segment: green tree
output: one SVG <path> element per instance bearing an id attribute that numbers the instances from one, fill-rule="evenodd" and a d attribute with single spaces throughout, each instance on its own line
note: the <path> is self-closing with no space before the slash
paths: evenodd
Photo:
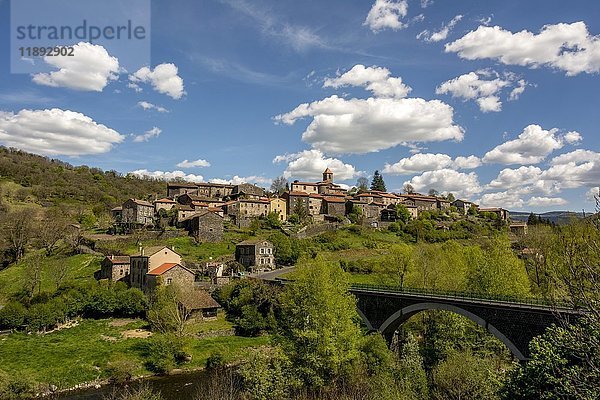
<path id="1" fill-rule="evenodd" d="M 448 400 L 492 400 L 498 398 L 498 391 L 501 385 L 500 380 L 496 372 L 492 361 L 476 357 L 469 351 L 454 352 L 445 360 L 440 363 L 434 371 L 433 375 L 433 379 L 435 387 L 433 399 Z"/>
<path id="2" fill-rule="evenodd" d="M 2 308 L 0 310 L 0 330 L 5 329 L 9 329 L 11 330 L 20 328 L 23 324 L 25 320 L 27 314 L 27 310 L 21 303 L 13 301 L 8 303 Z"/>
<path id="3" fill-rule="evenodd" d="M 396 204 L 396 215 L 399 220 L 406 224 L 411 218 L 411 215 L 407 208 L 407 207 L 402 204 Z"/>
<path id="4" fill-rule="evenodd" d="M 362 209 L 356 205 L 353 205 L 351 211 L 347 216 L 350 221 L 355 224 L 357 224 L 361 223 L 363 214 Z"/>
<path id="5" fill-rule="evenodd" d="M 242 384 L 245 392 L 251 399 L 260 400 L 276 400 L 290 398 L 290 392 L 301 385 L 296 380 L 292 373 L 292 366 L 289 360 L 278 346 L 268 351 L 260 349 L 252 352 L 250 359 L 240 368 L 239 373 L 242 378 Z"/>
<path id="6" fill-rule="evenodd" d="M 287 189 L 288 187 L 288 181 L 284 176 L 280 176 L 276 178 L 272 181 L 272 183 L 270 189 L 272 193 L 279 195 L 283 194 Z"/>
<path id="7" fill-rule="evenodd" d="M 452 203 L 453 202 L 456 200 L 455 195 L 454 197 L 453 193 L 448 193 L 448 195 L 446 197 L 447 200 Z"/>
<path id="8" fill-rule="evenodd" d="M 297 375 L 308 388 L 316 388 L 323 387 L 337 377 L 344 375 L 359 358 L 360 329 L 356 322 L 355 299 L 348 291 L 349 285 L 346 275 L 339 266 L 317 260 L 313 265 L 299 267 L 295 275 L 295 281 L 286 287 L 281 299 L 281 317 L 279 342 L 282 346 L 284 353 L 289 356 Z"/>
<path id="9" fill-rule="evenodd" d="M 374 173 L 373 178 L 371 184 L 371 190 L 386 192 L 386 186 L 382 176 L 377 169 Z"/>
<path id="10" fill-rule="evenodd" d="M 403 187 L 403 189 L 404 193 L 408 194 L 412 194 L 415 193 L 414 187 L 409 183 L 405 183 Z"/>
<path id="11" fill-rule="evenodd" d="M 573 325 L 557 326 L 550 327 L 543 335 L 536 338 L 529 344 L 531 360 L 513 371 L 503 393 L 503 398 L 513 400 L 576 400 L 587 400 L 598 399 L 598 388 L 600 388 L 600 323 L 593 317 L 588 317 Z"/>
<path id="12" fill-rule="evenodd" d="M 428 398 L 429 391 L 426 373 L 424 368 L 423 359 L 420 353 L 419 344 L 413 335 L 408 333 L 403 341 L 399 356 L 399 370 L 404 393 L 408 394 L 407 398 L 420 399 L 424 399 Z"/>
<path id="13" fill-rule="evenodd" d="M 401 287 L 404 287 L 406 275 L 414 268 L 414 262 L 413 247 L 405 244 L 398 244 L 392 246 L 389 250 L 387 255 L 383 259 L 380 264 L 381 272 L 380 270 L 381 276 L 385 278 L 385 283 L 397 285 Z"/>
<path id="14" fill-rule="evenodd" d="M 356 187 L 358 191 L 359 194 L 364 192 L 368 191 L 369 187 L 368 185 L 369 183 L 367 178 L 365 177 L 359 177 L 357 180 Z"/>

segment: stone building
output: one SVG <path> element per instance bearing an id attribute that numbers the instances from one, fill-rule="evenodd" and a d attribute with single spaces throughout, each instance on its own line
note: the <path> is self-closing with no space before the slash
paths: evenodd
<path id="1" fill-rule="evenodd" d="M 146 281 L 143 290 L 146 292 L 150 292 L 161 286 L 175 285 L 184 290 L 193 290 L 195 278 L 194 272 L 178 263 L 163 263 L 157 267 L 148 271 L 146 274 Z"/>
<path id="2" fill-rule="evenodd" d="M 197 195 L 212 198 L 221 199 L 224 197 L 231 195 L 234 185 L 227 184 L 211 183 L 197 183 Z"/>
<path id="3" fill-rule="evenodd" d="M 480 207 L 479 212 L 484 213 L 491 213 L 496 214 L 499 220 L 505 221 L 509 221 L 510 217 L 509 211 L 505 209 L 496 207 L 492 207 L 494 208 L 481 208 Z"/>
<path id="4" fill-rule="evenodd" d="M 181 221 L 182 225 L 189 233 L 192 236 L 199 242 L 219 242 L 223 240 L 223 217 L 211 211 L 203 210 Z"/>
<path id="5" fill-rule="evenodd" d="M 114 281 L 124 281 L 129 282 L 130 266 L 130 256 L 110 255 L 104 258 L 101 262 L 101 267 L 100 272 L 99 279 L 106 279 Z"/>
<path id="6" fill-rule="evenodd" d="M 192 319 L 211 320 L 216 318 L 220 306 L 206 290 L 199 289 L 188 292 L 183 298 L 181 303 L 187 312 L 189 312 L 191 320 Z"/>
<path id="7" fill-rule="evenodd" d="M 229 197 L 232 199 L 237 199 L 241 198 L 248 199 L 259 199 L 265 196 L 265 190 L 262 188 L 252 184 L 247 183 L 243 183 L 234 186 Z"/>
<path id="8" fill-rule="evenodd" d="M 334 196 L 324 196 L 323 201 L 323 213 L 328 215 L 337 216 L 344 216 L 346 207 L 346 201 L 344 197 Z"/>
<path id="9" fill-rule="evenodd" d="M 324 197 L 323 195 L 311 193 L 312 194 L 309 194 L 308 202 L 308 206 L 309 214 L 315 216 L 323 213 L 323 201 Z"/>
<path id="10" fill-rule="evenodd" d="M 437 209 L 437 198 L 433 196 L 429 196 L 413 194 L 404 194 L 398 196 L 403 199 L 403 204 L 407 205 L 416 206 L 419 212 L 425 211 L 429 211 Z"/>
<path id="11" fill-rule="evenodd" d="M 239 226 L 244 226 L 246 221 L 253 219 L 253 218 L 264 217 L 268 214 L 270 204 L 269 200 L 265 198 L 259 199 L 240 199 L 227 203 L 227 213 L 233 222 Z"/>
<path id="12" fill-rule="evenodd" d="M 130 256 L 130 286 L 144 290 L 146 286 L 146 275 L 151 271 L 166 263 L 175 264 L 181 264 L 181 256 L 172 249 L 165 246 L 158 246 L 146 248 L 141 247 L 137 255 Z"/>
<path id="13" fill-rule="evenodd" d="M 309 194 L 305 192 L 293 191 L 288 192 L 284 192 L 283 196 L 287 201 L 287 207 L 288 215 L 295 213 L 298 207 L 304 208 L 308 214 L 310 214 L 309 209 Z"/>
<path id="14" fill-rule="evenodd" d="M 129 199 L 122 205 L 122 215 L 121 222 L 129 224 L 144 225 L 144 226 L 153 224 L 154 220 L 154 206 L 150 203 L 146 201 L 135 199 Z"/>
<path id="15" fill-rule="evenodd" d="M 457 208 L 459 212 L 463 214 L 467 214 L 469 210 L 473 207 L 477 208 L 480 207 L 476 204 L 472 202 L 465 200 L 460 199 L 456 199 L 455 201 L 451 203 L 451 205 Z"/>
<path id="16" fill-rule="evenodd" d="M 169 182 L 167 185 L 167 198 L 175 198 L 179 196 L 187 193 L 194 194 L 198 194 L 198 185 L 190 183 L 178 183 Z"/>
<path id="17" fill-rule="evenodd" d="M 339 185 L 333 183 L 334 174 L 328 167 L 323 173 L 323 180 L 319 182 L 303 182 L 296 180 L 290 184 L 290 192 L 303 192 L 309 194 L 334 195 L 337 194 L 345 195 L 346 191 Z"/>
<path id="18" fill-rule="evenodd" d="M 287 219 L 287 204 L 285 200 L 281 198 L 271 198 L 269 201 L 269 213 L 274 213 L 278 214 L 280 222 L 281 221 L 286 221 Z"/>
<path id="19" fill-rule="evenodd" d="M 252 270 L 265 269 L 271 269 L 275 267 L 274 250 L 274 245 L 269 241 L 257 239 L 243 241 L 243 242 L 236 244 L 235 257 L 237 262 L 238 262 L 248 269 Z"/>
<path id="20" fill-rule="evenodd" d="M 189 205 L 177 204 L 176 208 L 178 213 L 177 216 L 177 221 L 180 222 L 192 216 L 197 213 L 196 209 L 193 206 Z"/>
<path id="21" fill-rule="evenodd" d="M 157 200 L 153 201 L 155 213 L 157 213 L 162 209 L 168 211 L 175 207 L 178 203 L 173 200 L 168 198 L 165 198 Z"/>

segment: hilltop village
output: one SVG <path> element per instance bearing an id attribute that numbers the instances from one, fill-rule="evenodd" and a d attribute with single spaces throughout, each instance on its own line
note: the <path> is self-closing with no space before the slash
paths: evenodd
<path id="1" fill-rule="evenodd" d="M 502 208 L 482 208 L 470 201 L 445 197 L 412 193 L 390 193 L 378 190 L 348 190 L 335 183 L 333 172 L 327 167 L 320 182 L 306 182 L 295 180 L 289 184 L 289 189 L 276 193 L 269 193 L 263 188 L 247 183 L 235 185 L 212 183 L 167 183 L 167 197 L 150 201 L 129 198 L 122 206 L 112 209 L 116 232 L 125 232 L 142 228 L 154 227 L 168 216 L 172 217 L 174 224 L 189 231 L 200 242 L 221 241 L 223 221 L 228 221 L 239 227 L 248 227 L 253 220 L 270 217 L 277 218 L 281 223 L 300 224 L 342 223 L 355 216 L 354 222 L 375 228 L 386 227 L 402 218 L 401 214 L 406 213 L 412 219 L 418 218 L 423 212 L 442 211 L 454 211 L 464 215 L 470 212 L 493 213 L 502 221 L 510 221 L 509 212 Z"/>

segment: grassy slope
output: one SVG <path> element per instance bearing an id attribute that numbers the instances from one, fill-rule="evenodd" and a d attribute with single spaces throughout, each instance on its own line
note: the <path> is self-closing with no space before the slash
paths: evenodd
<path id="1" fill-rule="evenodd" d="M 108 362 L 116 357 L 123 357 L 137 361 L 139 365 L 138 375 L 150 373 L 143 366 L 141 351 L 141 345 L 148 339 L 122 339 L 121 331 L 143 327 L 145 321 L 137 321 L 125 326 L 117 327 L 110 326 L 110 320 L 82 320 L 79 326 L 43 335 L 28 335 L 20 333 L 0 336 L 0 369 L 15 375 L 24 373 L 32 376 L 36 381 L 54 384 L 61 388 L 71 387 L 79 383 L 107 377 L 106 368 Z M 267 337 L 248 338 L 233 336 L 198 340 L 190 337 L 186 337 L 186 349 L 193 356 L 192 361 L 183 365 L 183 369 L 194 369 L 203 367 L 207 358 L 215 351 L 219 351 L 229 360 L 240 359 L 245 354 L 248 347 L 255 347 L 267 344 L 271 340 Z M 202 328 L 203 323 L 196 323 L 195 327 L 201 330 L 220 329 L 228 324 L 221 318 L 218 322 L 209 322 Z"/>

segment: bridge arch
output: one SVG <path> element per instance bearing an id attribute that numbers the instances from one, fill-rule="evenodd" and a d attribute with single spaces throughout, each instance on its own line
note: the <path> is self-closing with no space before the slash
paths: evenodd
<path id="1" fill-rule="evenodd" d="M 462 308 L 450 304 L 433 302 L 421 302 L 404 307 L 394 313 L 383 322 L 378 331 L 385 336 L 393 334 L 399 326 L 405 322 L 414 315 L 422 311 L 431 310 L 440 310 L 453 312 L 463 316 L 478 324 L 489 332 L 506 345 L 511 352 L 518 360 L 523 361 L 528 359 L 516 345 L 495 327 L 482 318 L 475 314 Z M 373 326 L 359 309 L 359 314 L 369 328 Z"/>

